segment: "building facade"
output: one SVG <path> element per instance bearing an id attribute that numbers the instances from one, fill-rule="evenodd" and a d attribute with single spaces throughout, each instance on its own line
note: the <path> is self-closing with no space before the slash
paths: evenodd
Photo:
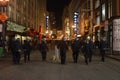
<path id="1" fill-rule="evenodd" d="M 71 38 L 70 35 L 71 37 L 70 31 L 71 33 L 70 29 L 71 31 L 69 18 L 69 12 L 68 14 L 69 10 L 68 12 L 68 6 L 66 6 L 63 11 L 62 21 L 62 25 L 63 27 L 62 28 L 64 29 L 62 29 L 64 33 L 63 33 L 66 37 L 67 39 L 71 39 Z"/>
<path id="2" fill-rule="evenodd" d="M 93 41 L 98 40 L 99 40 L 104 37 L 105 37 L 108 44 L 108 48 L 109 48 L 114 51 L 113 47 L 115 46 L 113 45 L 117 46 L 113 43 L 116 42 L 113 37 L 120 36 L 117 34 L 120 34 L 120 33 L 118 33 L 119 31 L 114 32 L 114 25 L 116 28 L 116 23 L 119 28 L 119 23 L 116 22 L 119 22 L 120 12 L 120 0 L 82 0 L 74 1 L 76 0 L 71 0 L 71 3 L 69 5 L 69 24 L 70 22 L 69 26 L 71 27 L 71 36 L 73 37 L 72 35 L 74 34 L 72 30 L 73 30 L 74 27 L 72 27 L 74 24 L 74 20 L 73 15 L 74 17 L 74 12 L 77 12 L 78 14 L 78 20 L 79 34 L 81 34 L 83 36 L 87 36 L 89 35 Z M 120 49 L 120 46 L 118 46 L 116 47 Z M 120 39 L 115 39 L 118 40 Z M 120 43 L 119 41 L 118 44 Z M 118 28 L 117 30 L 119 30 Z M 119 20 L 116 20 L 117 19 Z"/>
<path id="3" fill-rule="evenodd" d="M 39 26 L 43 27 L 42 28 L 42 32 L 46 31 L 45 30 L 46 22 L 46 0 L 33 0 L 35 1 L 31 0 L 10 0 L 7 10 L 7 12 L 6 12 L 8 16 L 9 20 L 8 18 L 8 23 L 7 30 L 9 31 L 20 32 L 24 32 L 24 31 L 27 27 L 27 29 L 31 28 L 29 29 L 34 29 L 38 31 L 39 31 Z"/>

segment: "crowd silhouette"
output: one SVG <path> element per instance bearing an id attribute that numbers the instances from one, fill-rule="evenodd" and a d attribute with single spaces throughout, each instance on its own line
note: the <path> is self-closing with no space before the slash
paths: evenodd
<path id="1" fill-rule="evenodd" d="M 73 62 L 76 63 L 78 62 L 79 54 L 82 53 L 84 57 L 84 60 L 87 65 L 91 62 L 92 62 L 92 57 L 95 52 L 94 53 L 94 49 L 98 48 L 100 52 L 101 57 L 101 61 L 104 62 L 105 62 L 105 55 L 106 43 L 105 38 L 101 38 L 101 39 L 99 42 L 98 40 L 94 42 L 90 39 L 92 38 L 88 38 L 76 37 L 75 39 L 67 41 L 65 37 L 61 37 L 63 38 L 60 40 L 53 40 L 49 42 L 51 46 L 54 46 L 54 52 L 55 53 L 53 59 L 51 59 L 57 62 L 61 62 L 59 63 L 64 64 L 66 63 L 66 54 L 69 49 L 69 47 L 71 48 L 72 52 L 72 54 Z M 20 64 L 21 52 L 23 52 L 24 56 L 24 61 L 25 63 L 31 60 L 30 59 L 31 50 L 35 50 L 34 49 L 33 47 L 36 45 L 32 45 L 31 41 L 26 38 L 23 43 L 22 43 L 18 37 L 16 40 L 14 36 L 13 36 L 9 44 L 10 49 L 12 54 L 13 62 L 15 64 Z M 49 51 L 48 43 L 45 39 L 44 37 L 41 41 L 37 42 L 35 43 L 37 43 L 37 47 L 40 53 L 41 53 L 42 61 L 46 61 L 47 55 L 47 54 Z M 54 45 L 53 44 L 52 42 L 54 42 Z"/>

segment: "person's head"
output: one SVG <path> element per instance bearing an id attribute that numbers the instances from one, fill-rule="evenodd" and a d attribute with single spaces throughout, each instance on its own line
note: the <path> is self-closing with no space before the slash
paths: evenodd
<path id="1" fill-rule="evenodd" d="M 79 40 L 78 36 L 76 39 L 75 37 L 75 41 L 78 41 Z"/>
<path id="2" fill-rule="evenodd" d="M 44 38 L 43 37 L 42 42 L 46 43 L 46 39 Z"/>
<path id="3" fill-rule="evenodd" d="M 105 41 L 106 41 L 106 38 L 104 36 L 102 40 Z"/>
<path id="4" fill-rule="evenodd" d="M 26 43 L 26 40 L 24 40 L 24 43 Z"/>
<path id="5" fill-rule="evenodd" d="M 62 37 L 62 41 L 65 41 L 66 40 L 65 37 Z"/>
<path id="6" fill-rule="evenodd" d="M 20 38 L 15 39 L 18 41 L 20 41 Z"/>
<path id="7" fill-rule="evenodd" d="M 26 41 L 29 41 L 28 37 L 27 39 L 26 37 Z"/>

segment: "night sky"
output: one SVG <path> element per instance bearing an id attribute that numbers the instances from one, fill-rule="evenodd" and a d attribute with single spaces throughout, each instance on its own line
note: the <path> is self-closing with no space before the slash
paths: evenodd
<path id="1" fill-rule="evenodd" d="M 57 27 L 61 27 L 62 26 L 62 22 L 61 19 L 64 6 L 69 4 L 70 2 L 70 0 L 47 0 L 47 11 L 49 12 L 50 11 L 55 12 L 56 16 L 55 15 L 57 22 Z"/>

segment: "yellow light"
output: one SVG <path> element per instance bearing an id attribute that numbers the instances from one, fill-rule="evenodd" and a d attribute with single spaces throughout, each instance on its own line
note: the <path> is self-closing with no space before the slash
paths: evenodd
<path id="1" fill-rule="evenodd" d="M 0 0 L 0 4 L 5 5 L 7 5 L 10 0 Z"/>
<path id="2" fill-rule="evenodd" d="M 77 37 L 81 37 L 80 33 L 78 36 L 77 34 Z"/>
<path id="3" fill-rule="evenodd" d="M 46 30 L 46 35 L 48 32 L 48 30 Z"/>
<path id="4" fill-rule="evenodd" d="M 6 2 L 10 0 L 0 0 L 1 1 L 6 1 Z"/>
<path id="5" fill-rule="evenodd" d="M 77 26 L 73 25 L 72 28 L 75 28 Z"/>
<path id="6" fill-rule="evenodd" d="M 90 36 L 88 36 L 87 39 L 90 40 Z"/>

